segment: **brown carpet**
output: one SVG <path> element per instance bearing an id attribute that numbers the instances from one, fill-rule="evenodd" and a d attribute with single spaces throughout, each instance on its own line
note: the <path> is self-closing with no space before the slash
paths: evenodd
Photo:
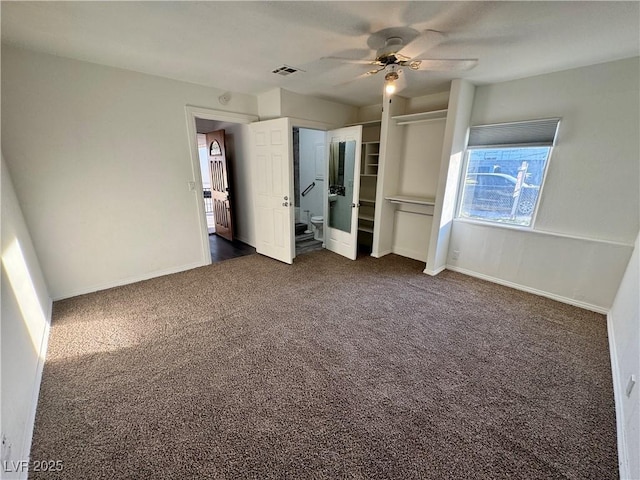
<path id="1" fill-rule="evenodd" d="M 614 406 L 605 320 L 604 316 L 448 271 L 432 278 L 422 273 L 423 263 L 392 255 L 379 259 L 366 257 L 353 262 L 324 250 L 298 257 L 291 267 L 257 254 L 56 303 L 33 440 L 32 460 L 63 460 L 65 469 L 59 474 L 32 474 L 32 478 L 109 479 L 255 478 L 320 479 L 358 479 L 537 478 L 612 479 L 618 477 Z"/>

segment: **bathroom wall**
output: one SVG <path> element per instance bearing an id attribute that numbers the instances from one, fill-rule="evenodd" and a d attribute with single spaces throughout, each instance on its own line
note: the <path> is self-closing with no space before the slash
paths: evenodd
<path id="1" fill-rule="evenodd" d="M 323 194 L 326 188 L 324 178 L 326 165 L 325 154 L 325 132 L 316 130 L 304 129 L 299 130 L 300 150 L 300 194 L 312 183 L 317 184 L 304 197 L 300 196 L 296 205 L 300 208 L 300 221 L 304 223 L 308 222 L 307 214 L 304 210 L 309 210 L 312 215 L 323 215 Z"/>

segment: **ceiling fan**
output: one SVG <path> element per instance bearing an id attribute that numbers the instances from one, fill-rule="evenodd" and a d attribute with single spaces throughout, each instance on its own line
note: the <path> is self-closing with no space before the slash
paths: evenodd
<path id="1" fill-rule="evenodd" d="M 385 29 L 373 34 L 368 41 L 370 46 L 383 43 L 376 51 L 376 57 L 372 60 L 358 60 L 339 57 L 323 57 L 324 59 L 335 60 L 345 63 L 361 64 L 376 67 L 355 78 L 370 76 L 385 71 L 385 92 L 389 95 L 401 90 L 406 83 L 403 73 L 404 68 L 408 71 L 468 71 L 477 65 L 479 59 L 442 59 L 414 58 L 415 55 L 421 54 L 441 41 L 444 34 L 435 30 L 427 30 L 421 34 L 412 29 L 403 27 Z"/>

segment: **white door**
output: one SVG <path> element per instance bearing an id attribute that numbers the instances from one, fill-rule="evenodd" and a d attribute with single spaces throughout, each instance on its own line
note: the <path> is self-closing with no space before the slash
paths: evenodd
<path id="1" fill-rule="evenodd" d="M 254 191 L 256 250 L 260 254 L 291 264 L 295 255 L 295 248 L 293 224 L 294 220 L 294 209 L 292 203 L 294 188 L 293 177 L 292 130 L 289 118 L 280 118 L 251 124 L 253 151 Z"/>
<path id="2" fill-rule="evenodd" d="M 327 157 L 326 183 L 327 187 L 324 218 L 325 218 L 325 248 L 355 261 L 357 254 L 357 244 L 361 154 L 362 126 L 353 126 L 327 132 Z"/>

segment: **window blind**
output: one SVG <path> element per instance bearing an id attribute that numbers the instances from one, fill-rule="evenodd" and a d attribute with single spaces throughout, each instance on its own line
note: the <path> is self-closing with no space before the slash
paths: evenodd
<path id="1" fill-rule="evenodd" d="M 468 148 L 528 146 L 553 146 L 555 142 L 556 133 L 558 129 L 560 118 L 553 118 L 549 119 L 545 119 L 515 122 L 487 125 L 471 126 L 469 135 Z"/>

